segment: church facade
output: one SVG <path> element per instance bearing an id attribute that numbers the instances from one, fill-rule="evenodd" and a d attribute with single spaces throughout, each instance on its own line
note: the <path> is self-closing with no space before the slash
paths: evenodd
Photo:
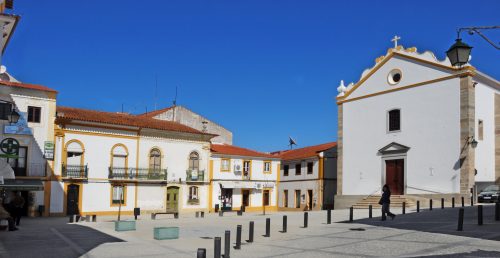
<path id="1" fill-rule="evenodd" d="M 468 197 L 490 184 L 499 183 L 500 177 L 500 83 L 496 80 L 468 65 L 458 68 L 451 66 L 449 60 L 438 61 L 432 52 L 418 53 L 415 47 L 406 49 L 401 46 L 397 46 L 388 50 L 387 54 L 376 59 L 376 65 L 364 71 L 359 81 L 345 86 L 342 81 L 338 89 L 339 93 L 336 100 L 338 105 L 338 134 L 337 193 L 335 199 L 335 208 L 348 207 L 369 196 L 381 194 L 381 189 L 384 184 L 388 184 L 393 194 L 416 199 L 420 197 Z"/>

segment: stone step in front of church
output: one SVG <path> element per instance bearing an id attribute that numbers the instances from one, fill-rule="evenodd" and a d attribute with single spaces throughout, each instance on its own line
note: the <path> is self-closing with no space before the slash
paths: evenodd
<path id="1" fill-rule="evenodd" d="M 378 203 L 381 197 L 380 195 L 374 195 L 363 199 L 355 204 L 353 206 L 354 209 L 368 209 L 371 204 L 373 208 L 378 208 L 382 207 Z M 405 196 L 398 195 L 394 195 L 390 197 L 391 201 L 391 207 L 402 207 L 404 202 L 406 206 L 407 207 L 412 207 L 416 205 L 414 201 L 405 197 Z"/>

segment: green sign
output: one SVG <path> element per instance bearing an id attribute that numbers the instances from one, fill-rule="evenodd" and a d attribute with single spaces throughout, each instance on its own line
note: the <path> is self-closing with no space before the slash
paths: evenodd
<path id="1" fill-rule="evenodd" d="M 54 142 L 50 141 L 45 141 L 44 144 L 44 155 L 45 159 L 53 160 L 54 158 Z"/>
<path id="2" fill-rule="evenodd" d="M 4 138 L 0 143 L 0 149 L 3 153 L 8 154 L 17 154 L 19 149 L 19 143 L 16 139 L 12 138 Z"/>

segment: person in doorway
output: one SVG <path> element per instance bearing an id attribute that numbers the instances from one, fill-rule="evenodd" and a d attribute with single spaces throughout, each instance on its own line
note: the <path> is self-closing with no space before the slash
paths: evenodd
<path id="1" fill-rule="evenodd" d="M 11 206 L 13 210 L 13 215 L 15 222 L 16 226 L 19 226 L 25 203 L 25 201 L 23 197 L 21 196 L 21 192 L 16 192 L 14 195 L 13 199 L 11 201 Z"/>
<path id="2" fill-rule="evenodd" d="M 393 220 L 396 216 L 396 215 L 390 212 L 390 199 L 391 193 L 389 188 L 388 185 L 384 185 L 382 189 L 383 193 L 382 192 L 382 196 L 379 202 L 382 206 L 382 219 L 383 221 L 386 220 L 386 215 L 391 217 Z"/>
<path id="3" fill-rule="evenodd" d="M 15 224 L 14 219 L 13 219 L 8 211 L 4 208 L 3 204 L 3 200 L 0 196 L 0 220 L 7 220 L 8 222 L 8 230 L 10 231 L 14 231 L 19 229 L 15 226 Z"/>

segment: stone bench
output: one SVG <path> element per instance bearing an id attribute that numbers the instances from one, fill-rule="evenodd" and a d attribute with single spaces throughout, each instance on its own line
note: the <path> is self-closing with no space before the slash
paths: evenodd
<path id="1" fill-rule="evenodd" d="M 160 212 L 158 213 L 151 213 L 151 219 L 154 220 L 155 220 L 157 215 L 169 214 L 173 214 L 175 219 L 178 219 L 179 215 L 179 213 L 177 212 Z"/>

